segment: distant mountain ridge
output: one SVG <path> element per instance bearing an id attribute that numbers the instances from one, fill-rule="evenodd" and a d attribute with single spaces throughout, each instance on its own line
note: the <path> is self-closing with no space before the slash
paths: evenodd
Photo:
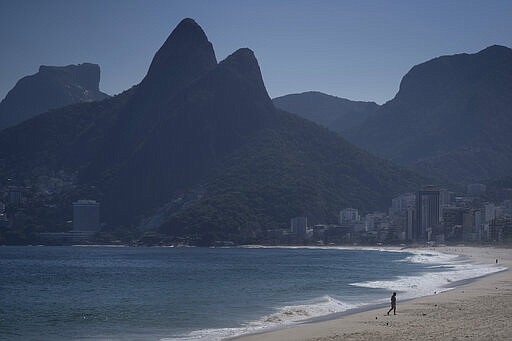
<path id="1" fill-rule="evenodd" d="M 89 102 L 101 100 L 110 96 L 99 90 L 100 74 L 100 69 L 98 65 L 89 63 L 84 63 L 79 65 L 57 66 L 40 66 L 39 72 L 33 75 L 25 77 L 18 81 L 14 88 L 10 90 L 6 96 L 0 103 L 0 130 L 17 124 L 36 115 L 47 111 L 53 109 L 80 102 Z"/>
<path id="2" fill-rule="evenodd" d="M 256 57 L 249 48 L 239 49 L 218 64 L 213 49 L 202 29 L 191 19 L 184 19 L 173 31 L 153 60 L 148 74 L 140 84 L 120 95 L 98 102 L 79 104 L 47 112 L 10 129 L 0 132 L 0 176 L 26 182 L 36 182 L 63 174 L 74 181 L 71 190 L 43 200 L 57 200 L 62 210 L 69 209 L 72 201 L 81 198 L 97 199 L 101 202 L 103 220 L 109 228 L 130 228 L 159 212 L 158 230 L 172 237 L 191 238 L 203 245 L 209 245 L 216 240 L 232 240 L 238 242 L 256 242 L 268 229 L 288 226 L 290 218 L 308 213 L 312 222 L 336 221 L 339 208 L 350 205 L 365 210 L 384 208 L 393 195 L 416 188 L 424 179 L 411 172 L 374 157 L 352 145 L 338 135 L 294 115 L 276 109 L 267 93 Z"/>
<path id="3" fill-rule="evenodd" d="M 502 177 L 512 173 L 512 50 L 507 47 L 494 45 L 474 54 L 461 54 L 439 57 L 413 67 L 403 78 L 398 92 L 394 99 L 386 103 L 360 127 L 358 131 L 349 136 L 350 140 L 376 154 L 403 164 L 423 174 L 451 182 L 469 182 Z"/>
<path id="4" fill-rule="evenodd" d="M 275 98 L 273 100 L 274 105 L 283 110 L 297 114 L 304 118 L 308 119 L 315 122 L 343 135 L 357 128 L 371 115 L 379 108 L 379 105 L 373 102 L 354 101 L 325 94 L 320 92 L 311 91 L 297 94 L 291 94 Z"/>

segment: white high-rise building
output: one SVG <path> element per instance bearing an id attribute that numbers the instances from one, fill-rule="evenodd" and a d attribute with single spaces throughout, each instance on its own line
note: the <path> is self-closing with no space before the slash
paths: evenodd
<path id="1" fill-rule="evenodd" d="M 364 218 L 365 228 L 366 231 L 374 231 L 377 227 L 379 225 L 384 221 L 385 217 L 385 213 L 373 212 L 375 213 L 371 213 L 367 214 Z"/>
<path id="2" fill-rule="evenodd" d="M 483 216 L 484 223 L 488 223 L 495 219 L 496 217 L 496 207 L 494 203 L 488 203 L 484 204 L 484 218 Z"/>
<path id="3" fill-rule="evenodd" d="M 452 197 L 453 193 L 445 189 L 441 189 L 439 192 L 439 200 L 440 206 L 441 208 L 449 206 L 452 204 Z"/>

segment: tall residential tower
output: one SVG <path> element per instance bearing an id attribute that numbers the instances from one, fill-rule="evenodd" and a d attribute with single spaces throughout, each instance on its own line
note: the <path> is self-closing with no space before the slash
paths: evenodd
<path id="1" fill-rule="evenodd" d="M 413 240 L 422 241 L 430 241 L 432 230 L 439 225 L 441 220 L 440 209 L 440 192 L 433 186 L 428 186 L 418 192 L 416 198 L 416 225 L 413 230 Z"/>

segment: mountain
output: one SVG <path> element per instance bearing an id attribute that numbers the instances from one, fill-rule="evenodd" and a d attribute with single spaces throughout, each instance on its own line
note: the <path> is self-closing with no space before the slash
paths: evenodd
<path id="1" fill-rule="evenodd" d="M 350 137 L 353 142 L 381 156 L 403 164 L 418 172 L 447 181 L 462 183 L 505 176 L 512 172 L 512 49 L 501 46 L 492 46 L 474 54 L 460 54 L 436 58 L 414 67 L 403 77 L 398 94 L 390 101 L 384 104 L 375 114 L 368 118 L 358 131 Z"/>
<path id="2" fill-rule="evenodd" d="M 86 198 L 100 200 L 105 228 L 127 230 L 135 226 L 154 229 L 174 237 L 189 237 L 201 244 L 209 244 L 220 238 L 243 242 L 257 241 L 270 228 L 288 226 L 290 218 L 307 213 L 312 223 L 336 221 L 340 207 L 351 206 L 366 210 L 386 207 L 394 194 L 418 188 L 423 179 L 415 174 L 362 151 L 334 133 L 302 118 L 276 109 L 266 91 L 256 57 L 249 48 L 239 49 L 218 64 L 213 49 L 202 29 L 192 19 L 184 19 L 174 30 L 154 58 L 147 75 L 140 84 L 119 95 L 100 102 L 77 104 L 45 113 L 0 133 L 0 179 L 10 178 L 33 188 L 32 198 L 43 206 L 49 203 L 69 212 L 73 200 Z M 48 225 L 57 226 L 57 222 L 49 220 Z M 66 184 L 55 189 L 53 183 Z M 37 226 L 26 229 L 37 230 Z"/>
<path id="3" fill-rule="evenodd" d="M 119 212 L 118 216 L 119 220 L 130 212 L 141 212 L 171 199 L 170 194 L 194 187 L 205 180 L 215 165 L 227 155 L 246 142 L 247 138 L 254 132 L 274 125 L 275 110 L 265 90 L 257 62 L 252 52 L 247 49 L 240 49 L 223 61 L 210 72 L 183 91 L 170 102 L 165 115 L 131 154 L 117 174 L 106 196 L 106 202 L 115 202 L 115 198 L 124 197 L 124 204 L 121 210 L 117 205 L 109 208 L 111 213 Z M 132 184 L 134 178 L 139 180 Z"/>
<path id="4" fill-rule="evenodd" d="M 270 229 L 289 227 L 290 217 L 307 216 L 309 225 L 321 223 L 337 223 L 340 209 L 346 207 L 356 207 L 366 212 L 387 208 L 392 197 L 398 194 L 418 188 L 424 179 L 385 160 L 377 158 L 349 143 L 336 133 L 294 114 L 276 110 L 276 125 L 268 129 L 260 130 L 251 136 L 249 141 L 222 160 L 210 177 L 201 199 L 175 213 L 160 227 L 160 231 L 175 236 L 200 236 L 200 244 L 207 245 L 216 240 L 230 240 L 240 243 L 249 243 L 264 239 Z"/>
<path id="5" fill-rule="evenodd" d="M 109 96 L 99 90 L 100 72 L 99 66 L 95 64 L 85 63 L 77 65 L 70 65 L 62 67 L 40 65 L 39 72 L 33 75 L 22 78 L 0 103 L 0 130 L 15 125 L 36 115 L 52 109 L 76 103 L 98 101 Z"/>
<path id="6" fill-rule="evenodd" d="M 350 131 L 356 129 L 365 121 L 367 117 L 374 113 L 380 106 L 373 102 L 354 101 L 325 94 L 320 92 L 311 91 L 298 94 L 290 94 L 272 99 L 275 106 L 283 110 L 297 114 L 302 117 L 315 122 L 343 135 Z"/>
<path id="7" fill-rule="evenodd" d="M 148 72 L 140 84 L 135 87 L 132 95 L 124 107 L 114 114 L 109 128 L 105 130 L 104 139 L 99 147 L 88 151 L 88 164 L 81 175 L 84 181 L 91 181 L 108 173 L 113 169 L 122 169 L 146 143 L 148 139 L 155 137 L 153 132 L 163 129 L 161 125 L 168 121 L 174 110 L 180 110 L 177 98 L 183 99 L 185 89 L 217 66 L 217 63 L 213 48 L 202 29 L 194 20 L 188 18 L 181 21 L 155 55 Z M 96 140 L 95 130 L 91 130 L 92 136 L 85 136 L 81 144 L 85 144 L 92 138 Z"/>

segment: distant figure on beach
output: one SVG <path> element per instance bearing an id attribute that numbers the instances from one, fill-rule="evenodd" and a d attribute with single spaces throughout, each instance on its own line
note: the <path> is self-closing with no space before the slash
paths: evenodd
<path id="1" fill-rule="evenodd" d="M 498 259 L 496 259 L 496 264 L 498 264 Z"/>
<path id="2" fill-rule="evenodd" d="M 391 297 L 391 307 L 387 313 L 388 316 L 391 311 L 395 312 L 394 313 L 395 316 L 396 314 L 396 292 L 394 292 Z"/>

